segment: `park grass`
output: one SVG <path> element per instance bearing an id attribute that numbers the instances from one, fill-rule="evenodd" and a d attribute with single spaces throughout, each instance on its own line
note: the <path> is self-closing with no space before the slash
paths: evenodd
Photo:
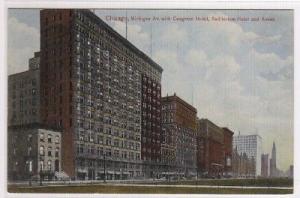
<path id="1" fill-rule="evenodd" d="M 114 194 L 118 193 L 122 194 L 126 193 L 135 194 L 289 194 L 293 193 L 293 189 L 246 189 L 224 188 L 208 188 L 202 187 L 204 188 L 188 187 L 171 187 L 135 186 L 129 186 L 107 185 L 87 185 L 83 186 L 53 186 L 33 187 L 29 188 L 25 187 L 8 186 L 8 192 L 13 193 L 93 193 Z"/>
<path id="2" fill-rule="evenodd" d="M 181 185 L 204 185 L 223 186 L 250 186 L 271 187 L 292 187 L 293 185 L 293 179 L 285 178 L 257 178 L 255 179 L 208 179 L 192 181 L 172 181 L 168 182 L 168 184 Z M 165 182 L 160 183 L 165 185 Z"/>

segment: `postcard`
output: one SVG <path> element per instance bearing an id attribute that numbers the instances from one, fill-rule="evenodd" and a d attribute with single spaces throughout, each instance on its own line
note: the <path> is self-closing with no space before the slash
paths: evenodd
<path id="1" fill-rule="evenodd" d="M 294 9 L 210 9 L 90 8 L 47 8 L 7 8 L 7 193 L 16 195 L 24 193 L 61 193 L 136 194 L 285 194 L 294 194 Z"/>

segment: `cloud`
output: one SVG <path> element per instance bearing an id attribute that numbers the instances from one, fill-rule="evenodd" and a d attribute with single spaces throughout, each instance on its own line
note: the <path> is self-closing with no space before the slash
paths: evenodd
<path id="1" fill-rule="evenodd" d="M 167 25 L 166 28 L 163 29 L 161 36 L 161 40 L 167 43 L 173 43 L 175 41 L 185 42 L 185 41 L 187 37 L 187 33 L 185 29 L 181 28 L 178 24 L 174 23 Z"/>
<path id="2" fill-rule="evenodd" d="M 276 54 L 272 52 L 270 53 L 260 53 L 253 49 L 249 52 L 249 56 L 248 56 L 251 61 L 253 67 L 255 67 L 256 73 L 261 76 L 269 80 L 285 80 L 292 79 L 293 77 L 293 61 L 292 56 L 289 56 L 284 59 L 280 57 Z"/>
<path id="3" fill-rule="evenodd" d="M 147 51 L 148 53 L 150 46 L 150 36 L 147 32 L 143 31 L 142 27 L 140 25 L 134 24 L 127 24 L 127 32 L 128 40 L 138 47 L 140 49 L 145 52 Z M 113 24 L 113 28 L 119 33 L 123 36 L 126 37 L 126 22 L 116 21 Z"/>
<path id="4" fill-rule="evenodd" d="M 199 49 L 192 49 L 188 51 L 186 55 L 185 62 L 190 66 L 200 69 L 204 69 L 208 67 L 209 66 L 207 58 L 208 58 L 206 53 L 203 50 Z"/>
<path id="5" fill-rule="evenodd" d="M 153 49 L 153 59 L 163 67 L 162 90 L 163 95 L 176 93 L 182 98 L 197 108 L 199 117 L 206 117 L 221 126 L 227 126 L 236 132 L 241 131 L 242 134 L 252 134 L 257 132 L 263 139 L 263 148 L 264 152 L 270 152 L 273 140 L 281 147 L 277 149 L 279 154 L 285 151 L 292 154 L 287 155 L 278 162 L 278 167 L 285 168 L 293 161 L 293 147 L 291 143 L 293 136 L 293 53 L 283 58 L 276 49 L 282 41 L 282 31 L 267 35 L 255 30 L 255 25 L 245 29 L 242 25 L 234 22 L 211 22 L 207 23 L 180 24 L 172 23 L 165 26 L 155 26 L 158 33 L 152 40 L 156 44 Z M 133 43 L 146 49 L 149 44 L 149 34 L 140 26 L 135 26 L 130 34 L 134 35 Z M 114 27 L 120 32 L 124 32 L 124 23 L 119 23 Z M 213 12 L 209 15 L 226 16 L 222 13 Z M 279 139 L 283 132 L 287 136 L 283 139 Z"/>
<path id="6" fill-rule="evenodd" d="M 8 20 L 8 73 L 11 74 L 22 71 L 28 69 L 28 62 L 29 58 L 33 57 L 34 52 L 39 50 L 39 40 L 40 34 L 38 29 L 31 27 L 24 23 L 22 23 L 17 19 L 14 17 L 10 17 Z"/>
<path id="7" fill-rule="evenodd" d="M 169 73 L 173 74 L 178 72 L 181 66 L 178 60 L 177 53 L 173 51 L 162 49 L 157 51 L 156 51 L 153 57 L 153 59 L 161 65 L 162 65 L 165 72 L 165 73 L 169 74 Z"/>
<path id="8" fill-rule="evenodd" d="M 178 95 L 197 107 L 199 117 L 206 117 L 221 126 L 228 126 L 236 132 L 240 131 L 244 134 L 248 134 L 259 133 L 263 138 L 263 149 L 268 152 L 272 145 L 272 141 L 276 140 L 281 147 L 281 152 L 285 150 L 291 153 L 293 149 L 289 142 L 282 143 L 279 137 L 282 131 L 286 131 L 286 141 L 290 141 L 293 136 L 293 78 L 293 56 L 291 55 L 285 58 L 280 57 L 271 47 L 264 52 L 260 52 L 256 49 L 257 45 L 262 45 L 266 46 L 280 41 L 282 38 L 281 34 L 266 36 L 253 31 L 245 31 L 240 24 L 229 22 L 220 23 L 216 22 L 202 24 L 193 24 L 192 29 L 183 25 L 172 28 L 177 30 L 186 34 L 179 34 L 180 39 L 173 39 L 161 46 L 164 50 L 161 49 L 157 50 L 157 57 L 156 61 L 164 67 L 163 82 L 164 93 L 169 93 L 177 92 Z M 280 168 L 287 167 L 293 160 L 292 154 L 284 158 L 290 160 L 278 162 Z M 184 49 L 169 48 L 177 43 Z M 159 31 L 164 31 L 169 32 L 169 27 Z M 160 42 L 164 43 L 162 36 Z"/>

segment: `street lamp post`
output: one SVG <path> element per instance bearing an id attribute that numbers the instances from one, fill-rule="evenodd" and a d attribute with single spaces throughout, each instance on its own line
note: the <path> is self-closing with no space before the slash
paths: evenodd
<path id="1" fill-rule="evenodd" d="M 106 151 L 104 154 L 104 183 L 106 183 Z"/>
<path id="2" fill-rule="evenodd" d="M 32 177 L 31 179 L 32 175 L 32 161 L 30 160 L 31 161 L 26 161 L 26 165 L 28 166 L 29 178 L 29 186 L 32 186 Z"/>
<path id="3" fill-rule="evenodd" d="M 40 163 L 39 161 L 40 165 L 40 184 L 38 185 L 42 186 L 42 182 L 43 170 L 43 165 L 41 163 L 43 160 L 42 156 L 40 156 Z"/>

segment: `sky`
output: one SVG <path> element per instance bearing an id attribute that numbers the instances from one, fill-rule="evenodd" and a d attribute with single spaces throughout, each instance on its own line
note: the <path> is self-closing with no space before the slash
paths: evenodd
<path id="1" fill-rule="evenodd" d="M 176 94 L 197 108 L 199 118 L 207 118 L 219 126 L 229 128 L 239 135 L 257 134 L 261 136 L 263 152 L 271 154 L 273 140 L 275 141 L 277 150 L 277 167 L 286 171 L 293 162 L 293 113 L 294 83 L 293 20 L 293 12 L 289 10 L 126 10 L 94 10 L 95 13 L 118 32 L 125 37 L 126 23 L 121 17 L 128 17 L 127 26 L 127 39 L 148 55 L 164 69 L 162 76 L 162 96 Z M 8 75 L 28 69 L 28 59 L 33 56 L 34 52 L 39 50 L 39 9 L 10 9 L 8 13 Z M 196 17 L 209 20 L 210 21 L 196 20 Z M 212 20 L 220 18 L 225 20 L 221 21 Z M 169 17 L 171 20 L 162 20 Z"/>

